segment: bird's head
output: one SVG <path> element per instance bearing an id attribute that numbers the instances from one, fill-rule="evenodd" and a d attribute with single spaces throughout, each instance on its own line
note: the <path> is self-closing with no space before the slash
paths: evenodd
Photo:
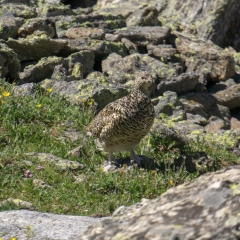
<path id="1" fill-rule="evenodd" d="M 151 75 L 152 74 L 150 74 L 146 71 L 141 71 L 137 76 L 135 80 L 135 87 L 136 87 L 144 92 L 147 92 L 148 88 L 153 84 L 153 79 Z"/>

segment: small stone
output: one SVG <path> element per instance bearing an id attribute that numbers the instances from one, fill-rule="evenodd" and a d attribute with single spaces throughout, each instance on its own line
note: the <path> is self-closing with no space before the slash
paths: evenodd
<path id="1" fill-rule="evenodd" d="M 215 133 L 222 129 L 226 129 L 225 122 L 221 119 L 217 117 L 213 116 L 207 121 L 209 121 L 209 125 L 208 123 L 205 127 L 206 132 L 209 133 Z"/>
<path id="2" fill-rule="evenodd" d="M 83 146 L 78 146 L 78 147 L 73 149 L 67 153 L 67 156 L 75 156 L 79 158 L 82 157 L 83 151 Z"/>
<path id="3" fill-rule="evenodd" d="M 42 153 L 38 153 L 32 152 L 30 153 L 26 153 L 27 156 L 37 157 L 38 158 L 40 162 L 44 162 L 49 163 L 54 165 L 58 168 L 62 170 L 66 170 L 71 169 L 73 170 L 78 169 L 84 169 L 85 167 L 84 165 L 80 163 L 75 161 L 71 161 L 66 159 L 63 159 L 59 157 L 52 154 Z"/>
<path id="4" fill-rule="evenodd" d="M 31 161 L 27 160 L 23 160 L 23 163 L 27 166 L 29 167 L 33 165 L 33 164 Z"/>
<path id="5" fill-rule="evenodd" d="M 232 117 L 230 121 L 232 131 L 233 130 L 240 130 L 240 120 L 236 118 Z"/>
<path id="6" fill-rule="evenodd" d="M 33 185 L 40 188 L 51 188 L 51 186 L 47 184 L 43 181 L 38 179 L 33 179 Z"/>
<path id="7" fill-rule="evenodd" d="M 84 182 L 87 178 L 84 174 L 82 174 L 78 176 L 74 176 L 75 181 L 73 182 L 78 184 Z"/>
<path id="8" fill-rule="evenodd" d="M 33 209 L 33 207 L 32 203 L 25 201 L 24 201 L 20 199 L 8 198 L 8 199 L 1 202 L 0 203 L 0 207 L 8 203 L 15 204 L 16 206 L 20 206 L 25 208 L 28 209 Z"/>

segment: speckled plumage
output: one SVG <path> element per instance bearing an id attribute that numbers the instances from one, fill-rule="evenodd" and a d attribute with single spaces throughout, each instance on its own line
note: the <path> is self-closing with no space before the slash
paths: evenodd
<path id="1" fill-rule="evenodd" d="M 147 91 L 152 82 L 152 78 L 150 74 L 144 71 L 139 73 L 139 74 L 135 81 L 135 85 L 130 94 L 111 103 L 110 103 L 102 110 L 98 114 L 85 129 L 85 132 L 89 135 L 94 136 L 97 140 L 97 145 L 101 148 L 109 153 L 109 159 L 112 163 L 114 161 L 113 154 L 114 152 L 123 150 L 130 151 L 130 158 L 134 160 L 139 164 L 140 160 L 134 151 L 134 149 L 148 132 L 153 124 L 155 114 L 153 104 L 152 106 L 151 100 L 148 96 Z"/>

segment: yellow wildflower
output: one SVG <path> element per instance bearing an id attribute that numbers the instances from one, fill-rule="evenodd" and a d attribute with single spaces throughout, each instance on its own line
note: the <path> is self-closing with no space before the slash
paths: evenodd
<path id="1" fill-rule="evenodd" d="M 152 170 L 151 173 L 153 176 L 156 175 L 157 171 L 156 170 Z"/>
<path id="2" fill-rule="evenodd" d="M 105 170 L 104 169 L 101 165 L 100 170 L 101 171 Z"/>
<path id="3" fill-rule="evenodd" d="M 169 180 L 169 183 L 172 187 L 174 184 L 175 183 L 171 180 Z"/>
<path id="4" fill-rule="evenodd" d="M 36 107 L 41 108 L 42 104 L 37 104 Z"/>
<path id="5" fill-rule="evenodd" d="M 47 91 L 47 92 L 51 93 L 52 92 L 52 88 L 48 88 Z"/>
<path id="6" fill-rule="evenodd" d="M 10 92 L 5 91 L 1 94 L 5 97 L 6 97 L 10 96 Z"/>
<path id="7" fill-rule="evenodd" d="M 6 101 L 1 101 L 2 104 L 6 103 L 4 102 Z"/>

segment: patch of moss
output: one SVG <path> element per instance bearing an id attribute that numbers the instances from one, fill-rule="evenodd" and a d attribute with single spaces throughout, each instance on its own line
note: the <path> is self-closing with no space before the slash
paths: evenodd
<path id="1" fill-rule="evenodd" d="M 236 143 L 237 139 L 236 137 L 231 130 L 228 130 L 223 133 L 224 134 L 214 133 L 215 134 L 206 133 L 204 136 L 204 140 L 210 143 L 215 142 L 224 146 L 230 147 L 234 147 Z"/>
<path id="2" fill-rule="evenodd" d="M 76 63 L 74 66 L 72 73 L 72 77 L 73 76 L 76 78 L 82 79 L 83 77 L 83 67 L 81 63 Z"/>

